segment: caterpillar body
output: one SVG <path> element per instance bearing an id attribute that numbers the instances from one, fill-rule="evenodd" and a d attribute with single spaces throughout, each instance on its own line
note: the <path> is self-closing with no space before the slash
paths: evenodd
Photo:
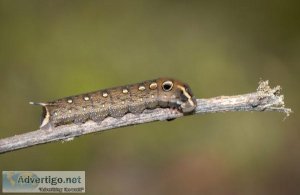
<path id="1" fill-rule="evenodd" d="M 197 105 L 196 101 L 188 84 L 182 82 L 178 80 L 170 78 L 159 78 L 157 79 L 144 81 L 139 83 L 105 89 L 83 94 L 67 97 L 44 103 L 39 103 L 29 102 L 32 104 L 43 106 L 43 111 L 41 123 L 41 129 L 51 129 L 58 126 L 73 123 L 80 124 L 90 120 L 97 122 L 100 122 L 108 116 L 118 118 L 123 116 L 127 113 L 140 114 L 146 109 L 154 109 L 159 107 L 164 108 L 174 108 L 184 113 L 189 113 L 193 112 Z"/>

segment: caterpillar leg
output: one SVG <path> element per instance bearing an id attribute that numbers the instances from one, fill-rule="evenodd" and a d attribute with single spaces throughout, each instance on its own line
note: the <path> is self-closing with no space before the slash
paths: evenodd
<path id="1" fill-rule="evenodd" d="M 50 122 L 46 123 L 45 125 L 41 125 L 40 128 L 41 130 L 50 131 L 54 130 L 54 125 Z"/>

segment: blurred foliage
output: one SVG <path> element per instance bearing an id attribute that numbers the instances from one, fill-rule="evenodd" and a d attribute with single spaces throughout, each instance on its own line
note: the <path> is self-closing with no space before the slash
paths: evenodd
<path id="1" fill-rule="evenodd" d="M 284 115 L 279 113 L 228 113 L 186 117 L 170 122 L 158 122 L 129 127 L 81 137 L 67 143 L 52 143 L 0 155 L 1 170 L 86 170 L 88 194 L 299 194 L 300 168 L 300 143 L 299 122 L 296 118 L 300 110 L 299 105 L 300 41 L 300 24 L 299 3 L 295 1 L 189 1 L 48 1 L 34 1 L 0 0 L 0 87 L 1 91 L 0 130 L 1 138 L 23 133 L 36 129 L 39 125 L 40 109 L 29 105 L 29 101 L 44 101 L 103 88 L 132 83 L 161 76 L 168 76 L 180 79 L 189 83 L 197 97 L 207 97 L 245 93 L 254 91 L 260 79 L 269 79 L 272 85 L 280 84 L 284 90 L 286 105 L 292 108 L 295 113 L 283 121 Z"/>

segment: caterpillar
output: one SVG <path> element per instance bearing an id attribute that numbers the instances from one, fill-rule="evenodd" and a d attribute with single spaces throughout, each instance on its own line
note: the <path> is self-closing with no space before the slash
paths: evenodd
<path id="1" fill-rule="evenodd" d="M 159 79 L 149 80 L 143 82 L 100 90 L 88 93 L 71 96 L 44 103 L 40 103 L 30 102 L 30 104 L 42 106 L 43 110 L 40 129 L 51 129 L 55 127 L 72 123 L 81 124 L 89 120 L 100 122 L 107 117 L 111 117 L 118 118 L 123 116 L 127 113 L 140 114 L 146 109 L 154 109 L 159 107 L 164 108 L 174 108 L 185 114 L 193 112 L 197 105 L 196 100 L 188 84 L 182 82 L 178 80 L 170 78 L 157 78 Z"/>

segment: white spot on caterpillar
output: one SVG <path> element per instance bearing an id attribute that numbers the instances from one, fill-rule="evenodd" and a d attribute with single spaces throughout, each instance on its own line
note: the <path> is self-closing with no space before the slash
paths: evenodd
<path id="1" fill-rule="evenodd" d="M 127 95 L 128 91 L 127 89 L 123 89 L 122 91 L 125 95 L 126 93 Z"/>
<path id="2" fill-rule="evenodd" d="M 157 83 L 154 82 L 150 84 L 149 88 L 152 90 L 156 89 L 157 87 Z"/>
<path id="3" fill-rule="evenodd" d="M 56 112 L 54 112 L 54 115 L 57 116 L 59 114 Z"/>
<path id="4" fill-rule="evenodd" d="M 143 98 L 140 98 L 140 101 L 143 101 Z"/>
<path id="5" fill-rule="evenodd" d="M 72 113 L 72 110 L 68 110 L 69 113 Z"/>
<path id="6" fill-rule="evenodd" d="M 142 86 L 139 86 L 138 90 L 143 91 L 145 90 L 145 86 L 141 85 Z"/>
<path id="7" fill-rule="evenodd" d="M 125 101 L 122 101 L 123 106 L 125 103 Z"/>
<path id="8" fill-rule="evenodd" d="M 151 98 L 154 98 L 154 95 L 151 95 Z"/>
<path id="9" fill-rule="evenodd" d="M 71 104 L 73 101 L 72 99 L 68 99 L 67 102 Z"/>
<path id="10" fill-rule="evenodd" d="M 108 93 L 104 92 L 103 92 L 102 96 L 104 97 L 108 97 Z"/>
<path id="11" fill-rule="evenodd" d="M 84 99 L 86 101 L 88 101 L 90 98 L 87 96 L 85 96 Z"/>

